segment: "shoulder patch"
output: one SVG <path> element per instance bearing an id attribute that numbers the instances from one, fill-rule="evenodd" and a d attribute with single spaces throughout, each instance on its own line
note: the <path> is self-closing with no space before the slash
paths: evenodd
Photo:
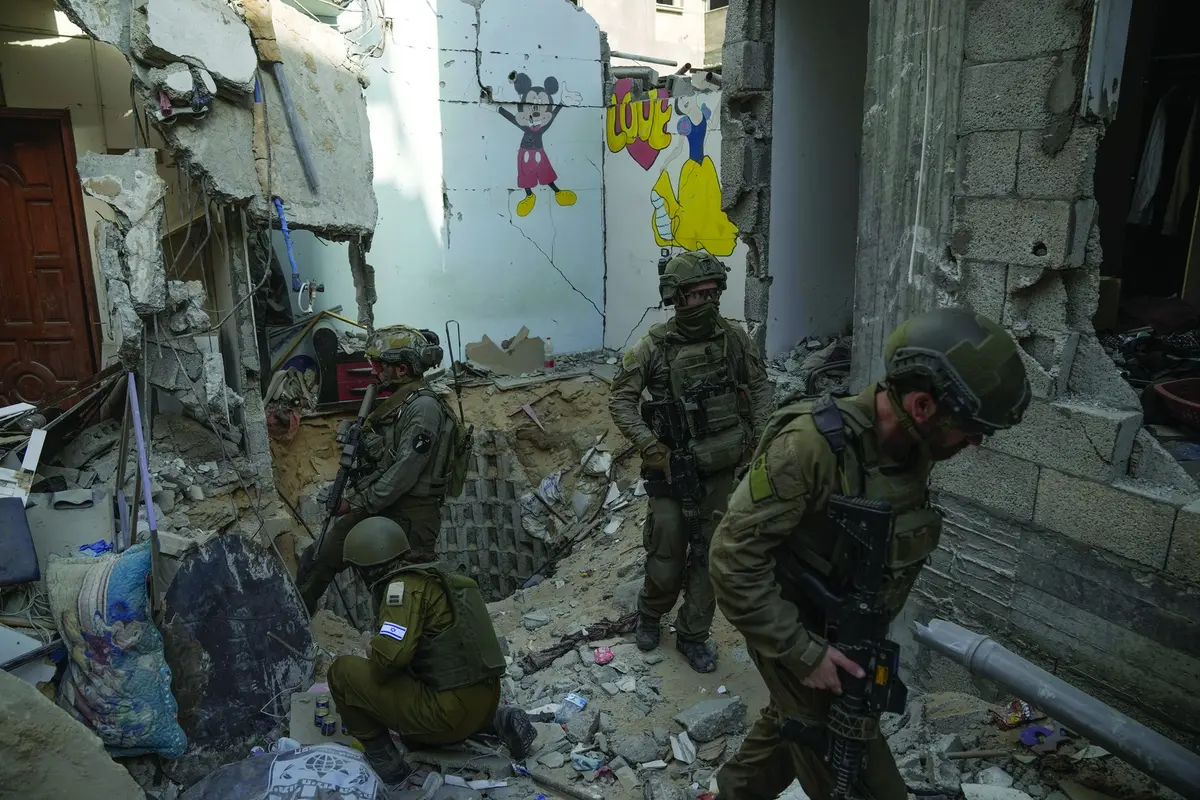
<path id="1" fill-rule="evenodd" d="M 419 454 L 425 454 L 430 450 L 432 442 L 431 437 L 425 433 L 419 433 L 414 438 L 412 446 L 415 452 Z"/>
<path id="2" fill-rule="evenodd" d="M 631 368 L 636 365 L 637 361 L 633 348 L 629 348 L 624 352 L 622 360 L 623 365 L 627 368 Z"/>
<path id="3" fill-rule="evenodd" d="M 385 593 L 386 603 L 387 606 L 398 607 L 402 605 L 405 585 L 403 581 L 397 581 L 389 584 Z"/>
<path id="4" fill-rule="evenodd" d="M 401 642 L 405 637 L 407 631 L 406 627 L 391 623 L 386 622 L 382 624 L 379 634 L 380 635 L 389 637 Z"/>
<path id="5" fill-rule="evenodd" d="M 769 475 L 766 462 L 765 452 L 754 461 L 749 473 L 749 485 L 751 500 L 756 503 L 771 498 L 774 494 L 774 488 Z"/>

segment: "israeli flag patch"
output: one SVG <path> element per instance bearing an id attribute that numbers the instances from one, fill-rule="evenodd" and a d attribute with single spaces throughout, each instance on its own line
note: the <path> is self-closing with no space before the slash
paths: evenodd
<path id="1" fill-rule="evenodd" d="M 383 623 L 380 630 L 379 635 L 387 636 L 401 642 L 407 633 L 406 627 L 390 623 Z"/>

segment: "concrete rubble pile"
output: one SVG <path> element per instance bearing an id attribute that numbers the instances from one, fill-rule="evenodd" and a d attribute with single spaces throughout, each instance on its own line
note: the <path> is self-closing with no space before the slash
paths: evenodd
<path id="1" fill-rule="evenodd" d="M 826 339 L 812 338 L 801 341 L 788 353 L 771 360 L 767 363 L 768 378 L 775 387 L 775 399 L 777 404 L 792 394 L 811 390 L 816 395 L 827 391 L 849 392 L 849 358 L 853 337 L 845 336 Z"/>

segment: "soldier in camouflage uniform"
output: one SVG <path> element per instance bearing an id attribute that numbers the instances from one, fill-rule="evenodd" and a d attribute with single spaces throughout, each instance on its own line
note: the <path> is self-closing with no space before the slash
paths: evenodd
<path id="1" fill-rule="evenodd" d="M 612 385 L 609 407 L 614 423 L 639 451 L 651 510 L 643 528 L 643 544 L 647 553 L 645 581 L 638 599 L 637 645 L 645 652 L 658 646 L 661 617 L 673 608 L 682 589 L 683 602 L 675 622 L 678 649 L 698 673 L 715 670 L 715 659 L 706 646 L 715 607 L 706 564 L 707 539 L 711 538 L 714 514 L 721 512 L 734 485 L 734 470 L 745 463 L 771 411 L 772 391 L 756 347 L 741 327 L 720 317 L 719 299 L 726 286 L 726 267 L 708 253 L 696 252 L 675 256 L 661 269 L 660 292 L 663 303 L 676 309 L 671 320 L 653 326 L 625 355 Z M 703 493 L 699 505 L 701 542 L 691 541 L 680 503 L 672 497 L 669 470 L 670 449 L 642 418 L 642 390 L 648 390 L 653 401 L 668 400 L 683 403 L 690 438 L 687 445 L 695 457 Z"/>
<path id="2" fill-rule="evenodd" d="M 334 660 L 328 671 L 329 690 L 346 730 L 362 744 L 370 765 L 388 785 L 403 780 L 413 771 L 391 739 L 389 729 L 396 731 L 404 745 L 438 746 L 458 743 L 479 732 L 497 734 L 515 760 L 523 760 L 537 735 L 525 713 L 516 707 L 499 706 L 505 661 L 481 592 L 474 580 L 439 563 L 409 564 L 409 544 L 402 528 L 392 520 L 374 516 L 355 525 L 344 541 L 344 555 L 371 591 L 377 605 L 377 632 L 369 642 L 367 658 L 344 655 Z"/>
<path id="3" fill-rule="evenodd" d="M 941 309 L 911 318 L 894 332 L 886 345 L 886 380 L 846 399 L 790 397 L 770 419 L 748 472 L 736 489 L 711 543 L 710 572 L 718 604 L 726 618 L 744 634 L 750 654 L 770 692 L 770 700 L 737 754 L 718 773 L 720 799 L 774 798 L 796 777 L 810 798 L 824 800 L 832 795 L 832 776 L 820 753 L 807 744 L 783 738 L 780 726 L 790 718 L 805 727 L 824 728 L 833 696 L 840 693 L 839 670 L 861 678 L 863 669 L 826 642 L 823 614 L 799 592 L 797 576 L 808 570 L 839 592 L 850 576 L 848 536 L 825 515 L 833 494 L 889 501 L 894 511 L 895 536 L 888 555 L 881 610 L 890 621 L 900 611 L 922 567 L 940 539 L 941 517 L 928 503 L 927 480 L 934 464 L 1021 420 L 1030 398 L 1030 387 L 1015 341 L 995 322 L 967 310 Z M 869 739 L 860 790 L 876 800 L 907 800 L 907 790 L 884 739 Z"/>
<path id="4" fill-rule="evenodd" d="M 459 421 L 447 402 L 424 383 L 423 374 L 440 364 L 444 354 L 435 333 L 401 326 L 378 329 L 369 338 L 366 354 L 380 375 L 380 390 L 392 392 L 370 413 L 360 449 L 370 470 L 347 494 L 338 511 L 339 517 L 316 552 L 315 543 L 304 552 L 296 576 L 306 605 L 312 614 L 333 578 L 343 569 L 342 547 L 349 530 L 368 516 L 383 515 L 400 523 L 412 541 L 414 560 L 433 561 L 441 523 L 441 511 L 452 465 L 455 434 Z"/>

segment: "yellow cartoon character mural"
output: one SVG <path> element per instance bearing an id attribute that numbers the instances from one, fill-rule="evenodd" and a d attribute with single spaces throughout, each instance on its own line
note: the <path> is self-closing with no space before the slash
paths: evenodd
<path id="1" fill-rule="evenodd" d="M 653 210 L 652 223 L 656 241 L 660 247 L 680 247 L 688 251 L 704 250 L 715 256 L 724 257 L 731 255 L 735 247 L 738 229 L 721 209 L 721 192 L 717 170 L 711 158 L 704 153 L 704 142 L 712 112 L 707 105 L 686 96 L 675 99 L 675 110 L 679 117 L 677 130 L 687 140 L 688 156 L 680 171 L 677 192 L 666 170 L 661 173 L 654 186 L 651 195 Z"/>

